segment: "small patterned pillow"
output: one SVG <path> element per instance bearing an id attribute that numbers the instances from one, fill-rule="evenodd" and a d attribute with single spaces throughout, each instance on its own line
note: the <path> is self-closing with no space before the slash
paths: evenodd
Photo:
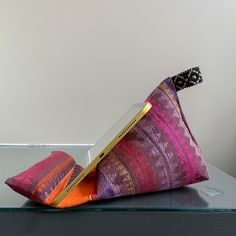
<path id="1" fill-rule="evenodd" d="M 201 151 L 189 128 L 181 108 L 178 96 L 177 91 L 197 84 L 203 81 L 199 68 L 197 67 L 183 72 L 175 76 L 166 79 L 147 97 L 145 101 L 151 103 L 152 107 L 149 111 L 110 152 L 87 177 L 68 194 L 57 206 L 59 208 L 72 207 L 90 201 L 116 197 L 172 189 L 209 179 L 206 165 Z M 74 159 L 64 152 L 55 151 L 48 157 L 16 176 L 8 178 L 6 182 L 12 189 L 34 201 L 51 206 L 54 200 L 78 174 L 83 168 L 75 163 Z"/>

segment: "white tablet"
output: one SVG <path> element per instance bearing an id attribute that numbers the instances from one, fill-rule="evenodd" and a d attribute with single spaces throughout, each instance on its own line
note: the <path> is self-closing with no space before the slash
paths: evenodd
<path id="1" fill-rule="evenodd" d="M 55 200 L 53 203 L 54 206 L 58 205 L 74 187 L 82 181 L 96 166 L 111 150 L 128 132 L 132 128 L 150 109 L 152 105 L 147 102 L 142 103 L 138 103 L 131 106 L 117 121 L 95 144 L 94 146 L 90 148 L 88 152 L 89 156 L 89 163 L 84 169 L 65 189 Z"/>

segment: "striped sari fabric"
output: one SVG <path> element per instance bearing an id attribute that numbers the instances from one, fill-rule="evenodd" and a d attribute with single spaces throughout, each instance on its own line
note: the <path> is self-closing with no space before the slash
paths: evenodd
<path id="1" fill-rule="evenodd" d="M 69 193 L 56 207 L 61 208 L 72 207 L 90 201 L 113 198 L 117 197 L 171 189 L 180 187 L 206 180 L 209 178 L 207 168 L 201 151 L 196 140 L 191 132 L 181 108 L 177 92 L 178 91 L 202 82 L 202 77 L 199 68 L 195 67 L 173 76 L 166 79 L 147 97 L 145 101 L 151 103 L 152 107 L 148 112 L 107 155 L 90 174 Z M 73 158 L 65 152 L 59 151 L 54 151 L 49 156 L 18 175 L 9 178 L 4 182 L 10 186 L 13 190 L 36 202 L 51 206 L 56 197 L 64 190 L 83 169 L 83 167 L 77 165 Z"/>

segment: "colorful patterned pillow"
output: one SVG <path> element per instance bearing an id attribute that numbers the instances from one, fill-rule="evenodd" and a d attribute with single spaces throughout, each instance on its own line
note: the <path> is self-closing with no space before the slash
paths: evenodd
<path id="1" fill-rule="evenodd" d="M 196 67 L 183 72 L 175 76 L 166 79 L 144 100 L 151 103 L 152 107 L 149 111 L 128 133 L 84 180 L 72 190 L 62 202 L 56 207 L 61 208 L 76 206 L 85 202 L 116 197 L 172 189 L 209 179 L 206 165 L 199 147 L 189 128 L 181 108 L 178 96 L 177 91 L 197 84 L 202 81 L 200 70 Z M 5 181 L 12 189 L 34 201 L 51 206 L 54 200 L 78 174 L 83 168 L 76 164 L 73 158 L 63 152 L 55 151 L 48 157 L 16 176 L 9 178 Z"/>

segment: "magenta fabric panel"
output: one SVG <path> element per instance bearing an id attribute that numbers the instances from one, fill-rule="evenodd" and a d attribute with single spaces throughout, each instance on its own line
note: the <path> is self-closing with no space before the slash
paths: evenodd
<path id="1" fill-rule="evenodd" d="M 192 71 L 186 71 L 185 77 L 174 80 L 178 77 L 168 78 L 165 80 L 144 100 L 153 104 L 151 109 L 138 123 L 115 147 L 102 162 L 98 165 L 97 192 L 93 199 L 101 199 L 163 190 L 181 187 L 190 184 L 206 180 L 209 178 L 207 168 L 201 151 L 189 128 L 180 106 L 177 90 L 194 85 L 201 82 L 200 70 L 196 77 L 196 68 Z M 187 83 L 178 82 L 184 79 L 189 81 Z M 176 80 L 179 84 L 174 84 Z M 190 75 L 194 76 L 191 79 Z"/>
<path id="2" fill-rule="evenodd" d="M 34 165 L 25 171 L 13 177 L 8 178 L 5 182 L 8 185 L 14 190 L 19 193 L 29 198 L 29 199 L 41 202 L 46 198 L 47 198 L 52 191 L 71 169 L 75 168 L 76 164 L 73 158 L 66 153 L 61 151 L 53 151 L 50 155 Z M 40 183 L 43 187 L 43 190 L 39 192 L 40 191 L 35 191 Z M 43 180 L 43 185 L 41 184 Z"/>

